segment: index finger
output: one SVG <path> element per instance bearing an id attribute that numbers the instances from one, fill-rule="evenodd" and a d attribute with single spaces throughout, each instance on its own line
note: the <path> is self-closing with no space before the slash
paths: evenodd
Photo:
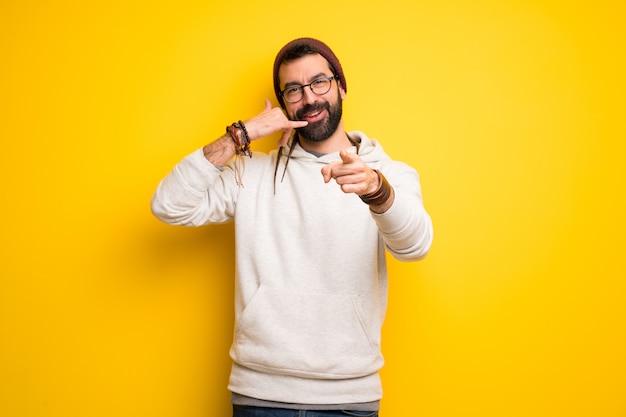
<path id="1" fill-rule="evenodd" d="M 358 158 L 357 154 L 346 151 L 348 150 L 342 149 L 344 150 L 341 150 L 339 155 L 340 155 L 342 161 L 346 164 L 350 163 L 355 162 Z"/>
<path id="2" fill-rule="evenodd" d="M 308 121 L 289 121 L 288 123 L 288 127 L 293 129 L 303 127 L 307 125 L 308 125 Z"/>

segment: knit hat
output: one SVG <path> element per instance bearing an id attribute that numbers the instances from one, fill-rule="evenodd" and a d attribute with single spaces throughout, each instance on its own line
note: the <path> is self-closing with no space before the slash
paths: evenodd
<path id="1" fill-rule="evenodd" d="M 275 93 L 278 101 L 282 108 L 285 108 L 285 104 L 281 95 L 279 75 L 279 69 L 286 56 L 299 47 L 305 46 L 309 47 L 310 51 L 318 53 L 328 61 L 335 76 L 345 91 L 347 91 L 346 81 L 344 75 L 341 65 L 337 57 L 327 45 L 320 41 L 312 38 L 300 38 L 292 41 L 285 45 L 278 53 L 274 61 L 273 74 Z"/>

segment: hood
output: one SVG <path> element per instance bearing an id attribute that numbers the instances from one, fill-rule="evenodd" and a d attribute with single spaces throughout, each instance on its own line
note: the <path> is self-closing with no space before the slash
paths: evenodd
<path id="1" fill-rule="evenodd" d="M 352 141 L 358 144 L 358 155 L 366 164 L 374 164 L 387 157 L 379 142 L 370 138 L 362 132 L 358 131 L 351 131 L 346 133 Z M 298 144 L 293 150 L 290 157 L 292 159 L 298 159 L 314 161 L 324 165 L 339 159 L 339 152 L 335 152 L 323 155 L 319 157 L 307 151 Z M 293 138 L 288 144 L 283 151 L 283 157 L 286 157 L 292 144 Z M 357 152 L 357 147 L 353 146 L 347 149 L 350 152 Z"/>

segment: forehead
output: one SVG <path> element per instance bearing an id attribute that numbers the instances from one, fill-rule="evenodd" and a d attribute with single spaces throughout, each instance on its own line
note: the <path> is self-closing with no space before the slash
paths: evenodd
<path id="1" fill-rule="evenodd" d="M 328 61 L 322 56 L 318 54 L 308 54 L 300 58 L 281 64 L 279 71 L 279 78 L 281 87 L 288 83 L 296 83 L 305 84 L 309 82 L 320 74 L 325 74 L 332 75 Z"/>

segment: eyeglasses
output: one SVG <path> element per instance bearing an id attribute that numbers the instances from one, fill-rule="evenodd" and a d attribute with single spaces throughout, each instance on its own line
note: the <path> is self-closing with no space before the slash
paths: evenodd
<path id="1" fill-rule="evenodd" d="M 322 95 L 326 94 L 330 90 L 333 78 L 333 76 L 329 76 L 327 77 L 321 77 L 316 79 L 310 83 L 305 85 L 293 85 L 286 88 L 280 92 L 281 96 L 289 103 L 296 103 L 303 99 L 304 93 L 304 87 L 310 87 L 311 91 L 317 95 Z"/>

